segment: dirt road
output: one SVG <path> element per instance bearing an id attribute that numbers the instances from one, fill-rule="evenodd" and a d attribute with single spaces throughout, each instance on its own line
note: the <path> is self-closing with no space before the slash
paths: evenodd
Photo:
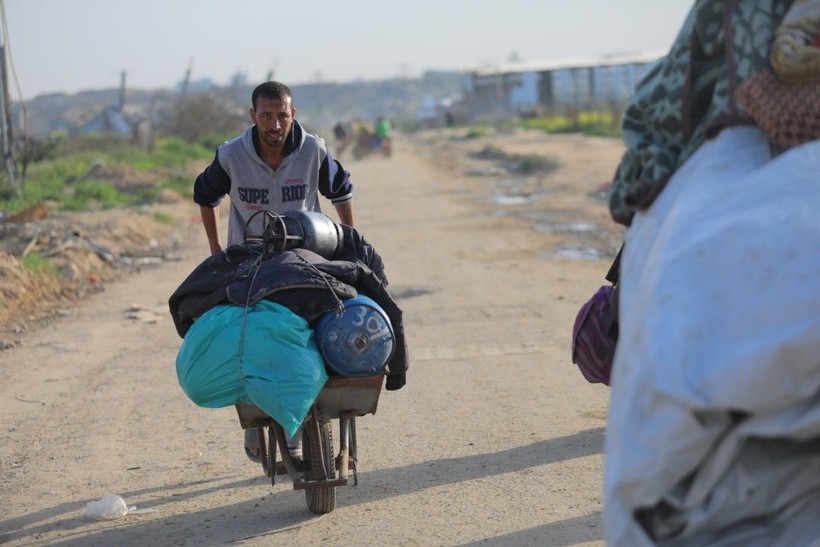
<path id="1" fill-rule="evenodd" d="M 563 251 L 591 246 L 610 254 L 617 250 L 618 231 L 609 221 L 602 201 L 591 196 L 612 173 L 622 150 L 618 141 L 519 133 L 469 140 L 438 132 L 397 140 L 393 157 L 345 161 L 356 182 L 357 226 L 384 259 L 392 293 L 404 312 L 411 366 L 405 388 L 382 393 L 377 413 L 358 420 L 360 485 L 338 488 L 336 511 L 318 518 L 307 511 L 303 494 L 282 477 L 274 487 L 244 455 L 235 409 L 203 409 L 188 400 L 178 385 L 174 365 L 180 342 L 167 311 L 166 299 L 202 258 L 207 248 L 199 226 L 189 221 L 180 231 L 190 242 L 183 260 L 145 271 L 108 286 L 44 329 L 26 334 L 20 345 L 0 354 L 0 542 L 12 545 L 268 545 L 277 540 L 292 545 L 601 545 L 602 453 L 609 390 L 585 382 L 569 358 L 569 337 L 576 310 L 600 285 L 610 259 L 561 258 Z M 559 166 L 545 173 L 509 178 L 489 169 L 493 164 L 469 156 L 492 145 L 513 154 L 546 154 Z M 85 505 L 110 492 L 139 510 L 115 521 L 93 521 L 84 516 Z M 193 217 L 196 208 L 186 204 L 178 213 L 181 219 Z"/>

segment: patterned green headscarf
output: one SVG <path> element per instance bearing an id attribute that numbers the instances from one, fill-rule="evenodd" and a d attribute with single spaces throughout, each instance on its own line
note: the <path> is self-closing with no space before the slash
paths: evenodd
<path id="1" fill-rule="evenodd" d="M 617 170 L 610 190 L 609 203 L 611 215 L 615 221 L 628 226 L 635 212 L 648 208 L 664 187 L 670 177 L 703 142 L 727 126 L 752 123 L 745 111 L 733 99 L 734 90 L 746 79 L 768 66 L 769 50 L 775 29 L 793 0 L 699 0 L 691 9 L 667 56 L 661 59 L 639 85 L 624 114 L 623 131 L 627 149 Z"/>

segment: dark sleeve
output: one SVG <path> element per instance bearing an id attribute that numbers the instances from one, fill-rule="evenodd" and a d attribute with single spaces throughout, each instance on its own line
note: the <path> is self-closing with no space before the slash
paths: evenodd
<path id="1" fill-rule="evenodd" d="M 344 238 L 343 249 L 339 260 L 359 261 L 364 263 L 379 279 L 385 286 L 389 285 L 385 270 L 385 266 L 380 256 L 375 249 L 356 229 L 346 225 L 340 225 L 343 232 Z"/>
<path id="2" fill-rule="evenodd" d="M 372 298 L 385 312 L 388 316 L 394 331 L 396 345 L 394 353 L 387 365 L 388 370 L 385 387 L 389 391 L 401 389 L 405 384 L 407 372 L 409 368 L 409 359 L 402 311 L 389 294 L 384 285 L 370 272 L 362 265 L 364 272 L 356 288 L 362 293 Z"/>
<path id="3" fill-rule="evenodd" d="M 335 205 L 351 202 L 352 198 L 353 186 L 350 180 L 349 173 L 345 171 L 341 163 L 334 159 L 328 150 L 327 154 L 320 167 L 318 188 L 321 194 L 328 199 Z"/>
<path id="4" fill-rule="evenodd" d="M 226 253 L 222 252 L 208 257 L 201 262 L 177 288 L 169 298 L 169 307 L 178 335 L 183 338 L 195 319 L 214 306 L 228 301 L 225 288 L 234 276 L 235 265 L 226 259 Z"/>
<path id="5" fill-rule="evenodd" d="M 194 184 L 193 201 L 201 206 L 214 207 L 218 205 L 226 194 L 228 194 L 231 188 L 231 180 L 228 174 L 219 163 L 218 149 L 211 164 L 197 177 Z"/>

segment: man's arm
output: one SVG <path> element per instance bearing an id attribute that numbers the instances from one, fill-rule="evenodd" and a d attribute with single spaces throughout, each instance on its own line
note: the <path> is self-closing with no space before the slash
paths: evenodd
<path id="1" fill-rule="evenodd" d="M 219 207 L 200 206 L 201 219 L 203 224 L 208 241 L 211 254 L 216 254 L 222 251 L 222 248 L 219 239 L 219 224 L 218 217 Z"/>
<path id="2" fill-rule="evenodd" d="M 221 253 L 222 248 L 219 238 L 219 224 L 218 220 L 219 210 L 219 205 L 223 197 L 231 190 L 231 180 L 228 174 L 222 167 L 219 161 L 219 151 L 217 150 L 213 161 L 195 180 L 193 191 L 193 199 L 200 207 L 200 214 L 208 241 L 211 254 Z"/>
<path id="3" fill-rule="evenodd" d="M 328 150 L 319 170 L 318 191 L 325 197 L 330 200 L 337 212 L 341 223 L 353 227 L 354 221 L 352 202 L 353 186 L 349 178 L 349 174 L 338 161 L 334 159 Z"/>
<path id="4" fill-rule="evenodd" d="M 354 218 L 353 211 L 352 202 L 349 201 L 345 203 L 333 204 L 339 217 L 341 223 L 354 228 Z"/>

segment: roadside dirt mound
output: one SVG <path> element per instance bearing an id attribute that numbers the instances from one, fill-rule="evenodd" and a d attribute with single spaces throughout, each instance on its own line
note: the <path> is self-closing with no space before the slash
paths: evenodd
<path id="1" fill-rule="evenodd" d="M 43 326 L 56 316 L 66 314 L 76 301 L 91 292 L 104 290 L 105 284 L 120 278 L 128 273 L 174 259 L 174 253 L 183 239 L 181 233 L 190 223 L 190 204 L 180 199 L 137 210 L 120 210 L 74 213 L 58 213 L 26 222 L 0 222 L 0 334 L 0 349 L 15 346 L 14 335 Z"/>
<path id="2" fill-rule="evenodd" d="M 50 273 L 36 274 L 25 268 L 20 261 L 4 250 L 0 250 L 0 319 L 0 324 L 4 328 L 0 338 L 0 349 L 5 349 L 14 343 L 4 339 L 5 334 L 22 331 L 28 322 L 32 321 L 46 302 L 57 305 L 65 300 L 64 292 L 67 288 L 67 283 L 58 276 Z"/>

